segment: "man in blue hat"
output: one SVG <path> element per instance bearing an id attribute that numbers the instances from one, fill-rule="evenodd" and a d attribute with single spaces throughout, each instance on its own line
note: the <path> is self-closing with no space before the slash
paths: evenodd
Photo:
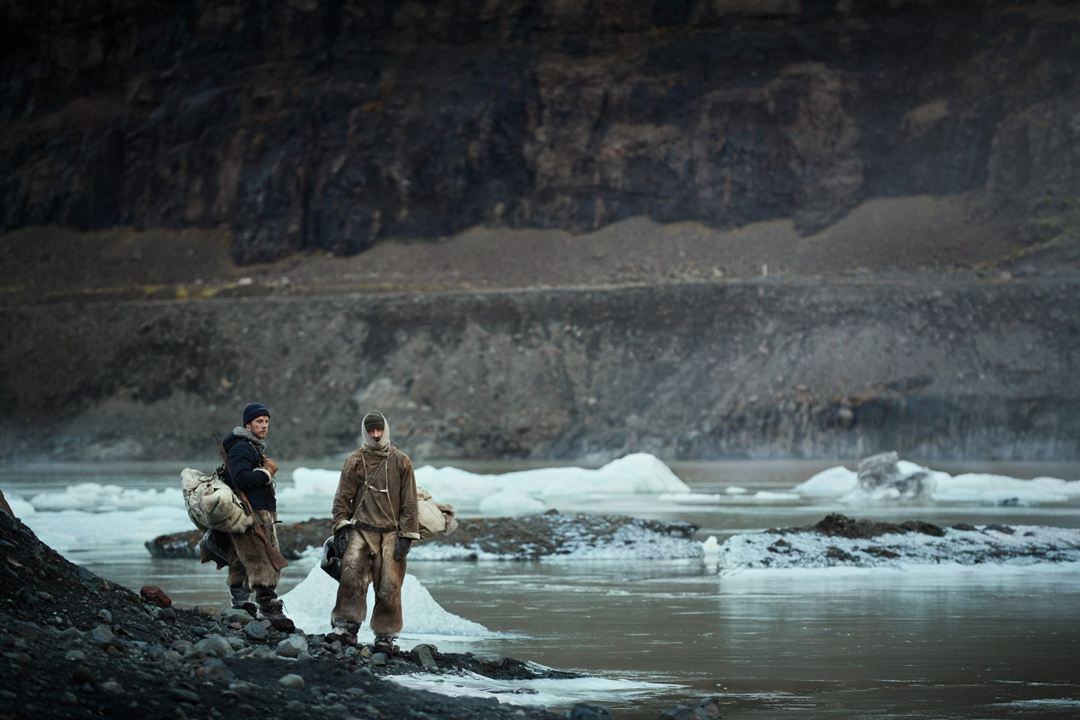
<path id="1" fill-rule="evenodd" d="M 277 464 L 265 454 L 270 421 L 269 409 L 259 403 L 250 403 L 243 409 L 242 426 L 235 427 L 222 443 L 227 458 L 225 480 L 238 495 L 246 496 L 254 521 L 253 526 L 243 533 L 228 535 L 232 542 L 228 555 L 228 583 L 233 607 L 269 620 L 278 629 L 293 630 L 293 623 L 284 615 L 284 606 L 276 592 L 281 570 L 287 563 L 281 555 L 275 528 L 277 517 L 274 479 L 277 472 Z M 253 590 L 257 605 L 249 600 Z"/>

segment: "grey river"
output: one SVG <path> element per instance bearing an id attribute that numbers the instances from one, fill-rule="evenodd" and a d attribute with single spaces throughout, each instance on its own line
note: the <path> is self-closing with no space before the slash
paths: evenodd
<path id="1" fill-rule="evenodd" d="M 1080 567 L 775 571 L 722 575 L 708 561 L 638 561 L 576 562 L 410 562 L 409 569 L 445 609 L 507 636 L 469 643 L 440 642 L 440 650 L 496 653 L 603 677 L 658 684 L 644 689 L 572 697 L 606 704 L 621 718 L 654 718 L 661 709 L 709 695 L 721 697 L 724 718 L 1080 718 Z M 672 470 L 696 492 L 715 493 L 733 484 L 750 491 L 714 505 L 676 506 L 645 496 L 570 499 L 558 509 L 687 520 L 699 525 L 698 539 L 772 527 L 812 524 L 835 509 L 857 517 L 895 520 L 919 519 L 943 525 L 959 522 L 1080 527 L 1080 504 L 1063 503 L 1032 507 L 929 505 L 853 509 L 798 499 L 764 503 L 752 497 L 757 490 L 786 491 L 834 462 L 671 463 Z M 40 510 L 25 519 L 45 540 L 67 538 L 66 556 L 101 575 L 132 587 L 159 584 L 182 606 L 225 602 L 224 576 L 194 561 L 153 559 L 129 538 L 108 543 L 109 529 L 73 513 L 63 532 Z M 61 491 L 80 482 L 111 483 L 134 488 L 178 487 L 176 463 L 0 467 L 0 489 L 26 499 L 46 490 Z M 1076 480 L 1080 464 L 929 463 L 932 468 L 949 472 L 990 472 L 1026 478 L 1042 475 Z M 297 502 L 282 511 L 286 521 L 328 516 L 328 507 Z M 284 592 L 305 577 L 314 560 L 306 559 L 292 564 L 283 579 Z M 187 528 L 159 526 L 145 518 L 147 536 Z M 454 463 L 467 469 L 501 471 L 507 466 Z M 333 468 L 332 460 L 308 466 Z"/>

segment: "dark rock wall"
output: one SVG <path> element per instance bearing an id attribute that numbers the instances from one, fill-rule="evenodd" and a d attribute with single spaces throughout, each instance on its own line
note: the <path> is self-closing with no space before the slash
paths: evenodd
<path id="1" fill-rule="evenodd" d="M 389 416 L 394 438 L 416 458 L 609 458 L 626 451 L 650 451 L 666 458 L 759 457 L 859 457 L 891 449 L 908 458 L 1065 459 L 1080 457 L 1080 298 L 1070 283 L 967 283 L 945 281 L 870 287 L 859 283 L 759 282 L 598 291 L 544 291 L 473 295 L 311 298 L 35 305 L 0 310 L 0 434 L 6 456 L 214 458 L 208 435 L 232 428 L 244 403 L 257 399 L 272 407 L 271 453 L 288 458 L 319 457 L 354 448 L 362 411 L 379 407 Z"/>
<path id="2" fill-rule="evenodd" d="M 0 163 L 0 230 L 50 223 L 82 227 L 229 227 L 239 261 L 267 260 L 304 248 L 354 254 L 383 237 L 434 237 L 479 224 L 587 230 L 637 214 L 665 222 L 698 219 L 722 228 L 791 216 L 805 232 L 828 225 L 866 197 L 977 192 L 1029 241 L 1051 239 L 1080 225 L 1073 189 L 1079 181 L 1080 14 L 1070 2 L 932 2 L 748 0 L 661 2 L 363 2 L 299 0 L 250 3 L 189 0 L 180 3 L 89 0 L 42 4 L 7 0 L 0 7 Z"/>

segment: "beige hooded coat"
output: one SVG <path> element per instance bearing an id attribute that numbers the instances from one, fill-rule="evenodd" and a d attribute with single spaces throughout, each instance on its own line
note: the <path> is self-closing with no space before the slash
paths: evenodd
<path id="1" fill-rule="evenodd" d="M 377 636 L 396 637 L 403 625 L 400 589 L 406 572 L 406 559 L 396 560 L 393 556 L 398 536 L 419 540 L 416 485 L 411 459 L 389 443 L 390 427 L 381 413 L 368 413 L 364 419 L 376 414 L 384 420 L 384 435 L 376 444 L 364 428 L 362 446 L 345 460 L 332 508 L 333 529 L 347 528 L 347 546 L 341 561 L 341 576 L 331 622 L 336 627 L 343 624 L 359 627 L 367 615 L 366 599 L 368 585 L 375 585 L 375 602 L 369 625 Z"/>
<path id="2" fill-rule="evenodd" d="M 390 427 L 382 413 L 372 412 L 365 415 L 365 421 L 370 415 L 383 418 L 384 433 L 379 443 L 375 443 L 364 428 L 362 445 L 347 458 L 340 474 L 339 483 L 332 505 L 332 527 L 334 531 L 345 525 L 354 525 L 358 528 L 385 532 L 394 531 L 403 537 L 420 540 L 416 485 L 412 462 L 406 454 L 390 444 Z"/>

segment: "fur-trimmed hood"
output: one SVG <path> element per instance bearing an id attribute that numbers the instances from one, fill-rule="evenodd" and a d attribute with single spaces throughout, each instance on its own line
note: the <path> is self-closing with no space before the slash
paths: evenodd
<path id="1" fill-rule="evenodd" d="M 230 447 L 241 439 L 249 441 L 255 445 L 259 450 L 265 452 L 266 444 L 266 440 L 262 440 L 258 438 L 245 427 L 237 426 L 232 431 L 222 442 L 227 452 Z"/>
<path id="2" fill-rule="evenodd" d="M 390 426 L 385 416 L 380 411 L 369 411 L 364 416 L 361 423 L 361 435 L 362 439 L 361 448 L 364 452 L 381 455 L 385 455 L 389 454 L 391 448 L 390 439 Z M 383 434 L 379 442 L 376 442 L 369 434 L 366 427 L 366 423 L 369 418 L 380 418 L 384 426 Z"/>

